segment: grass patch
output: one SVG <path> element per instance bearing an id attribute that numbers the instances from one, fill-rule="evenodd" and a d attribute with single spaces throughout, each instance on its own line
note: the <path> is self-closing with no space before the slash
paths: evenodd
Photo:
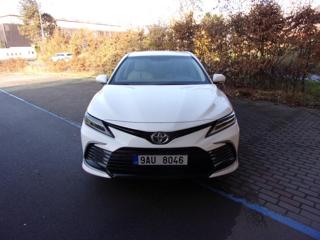
<path id="1" fill-rule="evenodd" d="M 320 82 L 312 81 L 306 81 L 305 93 L 299 92 L 294 94 L 290 93 L 286 93 L 285 91 L 279 90 L 261 90 L 249 88 L 233 88 L 227 87 L 223 89 L 229 96 L 234 97 L 242 97 L 250 99 L 254 101 L 257 100 L 269 101 L 278 104 L 282 103 L 291 106 L 304 106 L 314 108 L 320 108 Z"/>
<path id="2" fill-rule="evenodd" d="M 306 94 L 318 99 L 320 99 L 320 82 L 318 81 L 306 81 Z"/>

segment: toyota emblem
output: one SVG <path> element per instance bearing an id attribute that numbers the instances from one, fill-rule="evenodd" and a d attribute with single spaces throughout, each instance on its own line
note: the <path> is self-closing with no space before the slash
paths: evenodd
<path id="1" fill-rule="evenodd" d="M 164 144 L 168 143 L 170 139 L 168 134 L 167 134 L 163 132 L 156 132 L 152 134 L 151 134 L 150 138 L 151 138 L 152 143 L 157 144 Z"/>

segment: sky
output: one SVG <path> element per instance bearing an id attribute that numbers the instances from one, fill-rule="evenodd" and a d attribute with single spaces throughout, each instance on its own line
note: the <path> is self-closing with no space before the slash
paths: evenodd
<path id="1" fill-rule="evenodd" d="M 40 4 L 42 12 L 46 12 L 50 14 L 55 18 L 62 18 L 70 20 L 80 20 L 85 21 L 98 22 L 123 26 L 142 26 L 150 24 L 162 22 L 164 23 L 169 21 L 177 16 L 179 11 L 179 2 L 188 0 L 37 0 Z M 0 0 L 0 15 L 13 14 L 19 14 L 18 7 L 20 0 Z M 202 2 L 202 8 L 205 12 L 209 11 L 219 13 L 219 9 L 216 9 L 218 0 L 197 0 Z M 282 1 L 277 1 L 286 9 L 292 5 L 293 0 L 284 0 Z M 311 1 L 313 6 L 320 6 L 320 0 L 301 0 L 307 2 Z"/>

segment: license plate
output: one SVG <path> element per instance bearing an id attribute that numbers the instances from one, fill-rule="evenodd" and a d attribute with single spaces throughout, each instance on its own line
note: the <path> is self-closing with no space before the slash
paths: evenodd
<path id="1" fill-rule="evenodd" d="M 138 165 L 161 165 L 174 166 L 187 165 L 188 163 L 188 155 L 136 155 L 133 160 L 133 164 Z"/>

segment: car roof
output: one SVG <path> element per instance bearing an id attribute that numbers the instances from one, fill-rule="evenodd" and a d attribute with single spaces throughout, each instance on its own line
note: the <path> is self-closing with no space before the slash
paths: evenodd
<path id="1" fill-rule="evenodd" d="M 192 54 L 191 52 L 183 51 L 135 51 L 137 52 L 132 52 L 128 54 L 128 57 L 148 56 L 192 56 Z"/>

